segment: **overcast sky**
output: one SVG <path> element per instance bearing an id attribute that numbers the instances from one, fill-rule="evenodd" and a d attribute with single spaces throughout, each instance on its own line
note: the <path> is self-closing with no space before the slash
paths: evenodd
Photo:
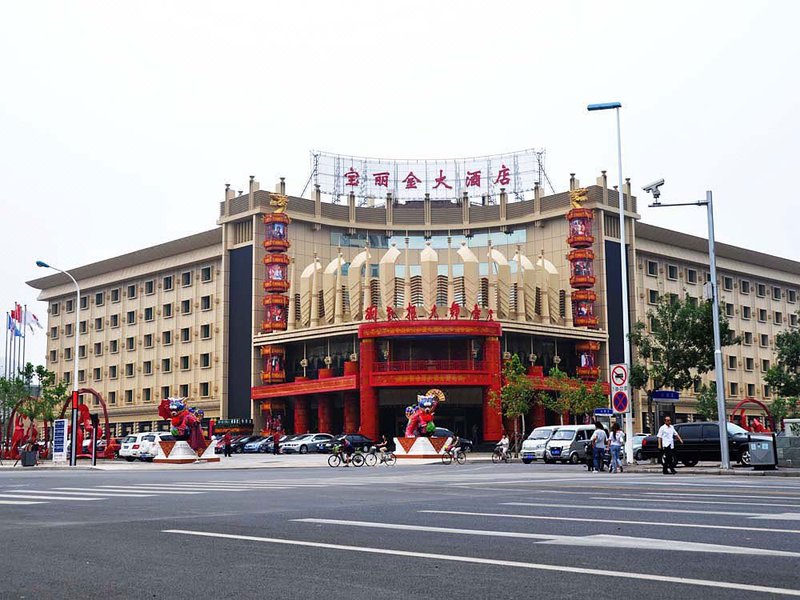
<path id="1" fill-rule="evenodd" d="M 693 201 L 715 191 L 717 240 L 797 259 L 795 217 L 797 141 L 799 134 L 797 61 L 800 56 L 800 1 L 588 2 L 235 2 L 168 1 L 106 2 L 0 1 L 0 196 L 3 219 L 0 303 L 4 312 L 16 301 L 30 305 L 43 322 L 46 308 L 24 281 L 47 274 L 33 265 L 38 258 L 67 269 L 214 227 L 225 183 L 242 190 L 251 174 L 270 190 L 279 176 L 286 176 L 289 193 L 299 194 L 308 176 L 311 148 L 364 156 L 427 158 L 484 155 L 532 147 L 547 148 L 547 172 L 558 192 L 567 188 L 570 171 L 589 185 L 603 168 L 617 181 L 614 112 L 586 113 L 588 102 L 622 101 L 623 169 L 640 197 L 642 184 L 665 177 L 662 201 Z M 691 208 L 654 211 L 642 208 L 644 221 L 700 235 L 707 233 L 704 211 Z M 44 335 L 29 338 L 29 361 L 44 359 Z"/>

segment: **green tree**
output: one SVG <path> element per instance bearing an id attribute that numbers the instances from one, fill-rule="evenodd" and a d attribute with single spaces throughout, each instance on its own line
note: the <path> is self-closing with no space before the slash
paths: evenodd
<path id="1" fill-rule="evenodd" d="M 567 412 L 577 415 L 582 414 L 591 414 L 595 408 L 608 406 L 608 397 L 604 392 L 602 386 L 599 382 L 588 384 L 579 378 L 571 377 L 555 366 L 549 373 L 550 383 L 554 392 L 540 392 L 535 399 L 551 411 L 558 413 L 563 425 L 563 414 Z"/>
<path id="2" fill-rule="evenodd" d="M 774 420 L 776 430 L 781 430 L 783 425 L 783 420 L 787 418 L 796 418 L 800 417 L 800 403 L 798 403 L 798 398 L 776 397 L 770 405 L 770 412 Z"/>
<path id="3" fill-rule="evenodd" d="M 716 420 L 718 416 L 718 412 L 716 390 L 716 383 L 712 381 L 710 385 L 703 384 L 697 396 L 696 407 L 697 411 L 704 419 L 709 421 Z"/>
<path id="4" fill-rule="evenodd" d="M 500 408 L 504 416 L 514 423 L 515 445 L 519 435 L 518 420 L 530 411 L 532 401 L 534 397 L 534 392 L 532 384 L 526 373 L 526 369 L 515 353 L 510 360 L 504 362 L 502 373 L 503 384 L 499 396 L 495 391 L 490 394 L 490 405 Z"/>
<path id="5" fill-rule="evenodd" d="M 764 376 L 764 381 L 770 386 L 777 397 L 787 398 L 800 396 L 800 329 L 790 329 L 778 333 L 775 339 L 776 353 L 776 359 L 774 363 L 768 370 Z"/>
<path id="6" fill-rule="evenodd" d="M 666 295 L 661 297 L 657 305 L 647 313 L 650 332 L 644 322 L 637 320 L 629 337 L 636 348 L 636 359 L 631 367 L 630 382 L 633 387 L 646 390 L 648 399 L 648 413 L 652 413 L 652 399 L 654 391 L 665 389 L 679 391 L 688 389 L 705 373 L 714 369 L 713 302 L 696 302 L 687 295 L 682 299 L 676 296 Z M 735 336 L 723 311 L 718 306 L 720 325 L 721 347 L 740 343 L 740 338 Z"/>
<path id="7" fill-rule="evenodd" d="M 557 367 L 553 367 L 548 373 L 550 384 L 553 388 L 550 392 L 545 391 L 539 392 L 536 396 L 536 401 L 543 405 L 545 408 L 558 414 L 560 419 L 560 422 L 563 426 L 563 414 L 569 410 L 569 402 L 568 398 L 564 393 L 569 385 L 569 379 L 568 375 Z"/>

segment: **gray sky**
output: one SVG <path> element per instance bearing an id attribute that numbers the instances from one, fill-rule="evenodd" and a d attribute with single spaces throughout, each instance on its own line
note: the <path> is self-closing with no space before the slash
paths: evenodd
<path id="1" fill-rule="evenodd" d="M 44 323 L 46 308 L 23 282 L 47 274 L 33 265 L 38 257 L 66 269 L 213 227 L 226 181 L 243 190 L 251 173 L 269 190 L 280 175 L 286 177 L 289 193 L 299 194 L 308 175 L 311 148 L 365 156 L 425 158 L 484 155 L 532 147 L 547 148 L 547 171 L 557 190 L 565 189 L 572 171 L 587 185 L 604 169 L 617 181 L 614 113 L 586 113 L 587 102 L 623 101 L 623 167 L 641 198 L 641 186 L 664 176 L 663 201 L 694 201 L 711 188 L 715 194 L 718 240 L 796 259 L 792 176 L 800 125 L 797 78 L 799 2 L 652 2 L 234 2 L 30 2 L 0 1 L 0 197 L 3 219 L 0 307 L 27 302 Z M 707 231 L 702 209 L 644 210 L 644 221 L 700 235 Z M 46 340 L 41 332 L 29 340 L 29 359 L 42 361 Z"/>

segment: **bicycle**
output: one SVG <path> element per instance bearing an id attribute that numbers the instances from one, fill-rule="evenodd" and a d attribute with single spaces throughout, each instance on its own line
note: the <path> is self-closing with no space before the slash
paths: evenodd
<path id="1" fill-rule="evenodd" d="M 379 462 L 388 466 L 392 466 L 396 464 L 396 457 L 394 453 L 389 451 L 384 452 L 371 452 L 365 456 L 365 464 L 368 466 L 376 466 Z"/>
<path id="2" fill-rule="evenodd" d="M 492 454 L 492 463 L 497 464 L 501 462 L 509 463 L 509 465 L 512 461 L 511 453 L 509 451 L 505 451 L 505 453 L 501 447 L 496 447 Z"/>
<path id="3" fill-rule="evenodd" d="M 344 453 L 338 445 L 333 451 L 327 462 L 330 467 L 335 468 L 341 465 L 353 464 L 356 467 L 360 467 L 364 465 L 365 459 L 363 455 L 359 452 L 354 453 L 349 463 L 345 462 L 344 457 L 343 459 Z"/>
<path id="4" fill-rule="evenodd" d="M 461 465 L 465 464 L 466 460 L 466 454 L 459 448 L 446 451 L 441 457 L 443 464 L 448 465 L 455 460 L 455 462 Z"/>

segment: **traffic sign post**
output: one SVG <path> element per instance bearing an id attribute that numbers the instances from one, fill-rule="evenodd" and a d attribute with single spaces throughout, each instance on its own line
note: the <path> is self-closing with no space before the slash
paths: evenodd
<path id="1" fill-rule="evenodd" d="M 613 395 L 612 402 L 613 409 L 615 413 L 624 413 L 628 412 L 629 406 L 629 400 L 627 392 L 620 390 Z"/>

